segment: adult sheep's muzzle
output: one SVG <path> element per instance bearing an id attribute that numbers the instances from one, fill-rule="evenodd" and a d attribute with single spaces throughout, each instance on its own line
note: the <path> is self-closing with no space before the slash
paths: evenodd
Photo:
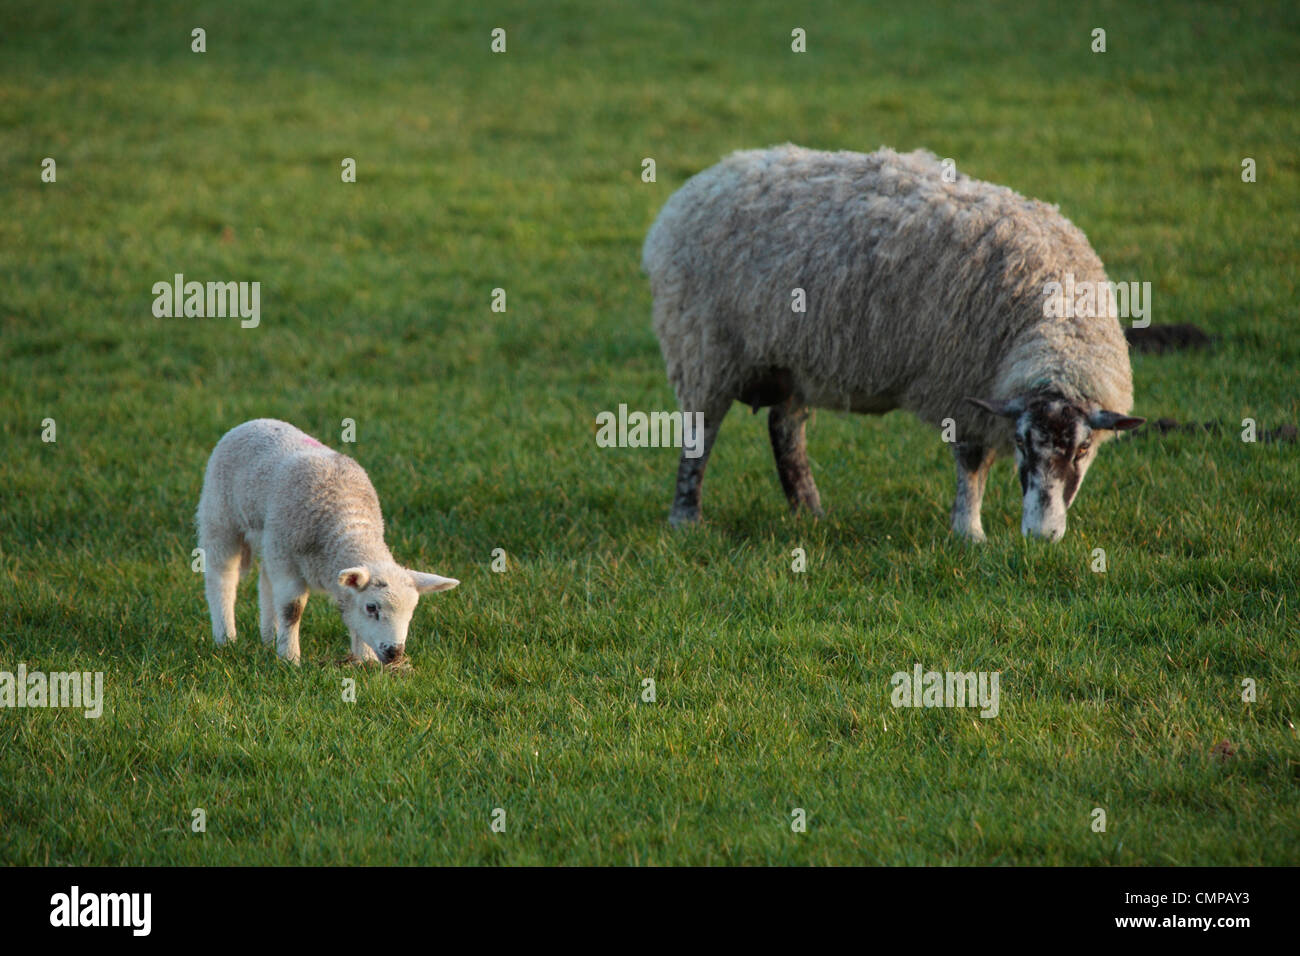
<path id="1" fill-rule="evenodd" d="M 1059 487 L 1042 488 L 1036 482 L 1029 485 L 1024 496 L 1023 503 L 1021 531 L 1023 536 L 1045 539 L 1054 542 L 1064 537 L 1067 525 L 1067 505 Z"/>
<path id="2" fill-rule="evenodd" d="M 1064 520 L 1058 525 L 1051 526 L 1033 525 L 1022 519 L 1022 536 L 1045 539 L 1052 542 L 1058 541 L 1064 536 L 1066 528 Z"/>

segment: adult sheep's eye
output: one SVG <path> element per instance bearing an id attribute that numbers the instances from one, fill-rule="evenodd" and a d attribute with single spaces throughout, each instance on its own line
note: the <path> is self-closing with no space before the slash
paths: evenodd
<path id="1" fill-rule="evenodd" d="M 1090 448 L 1090 443 L 1085 443 L 1080 445 L 1075 454 L 1074 457 L 1076 461 L 1085 457 Z"/>
<path id="2" fill-rule="evenodd" d="M 377 620 L 379 617 L 379 609 L 377 604 L 373 603 L 368 603 L 365 607 L 366 613 L 371 617 Z"/>

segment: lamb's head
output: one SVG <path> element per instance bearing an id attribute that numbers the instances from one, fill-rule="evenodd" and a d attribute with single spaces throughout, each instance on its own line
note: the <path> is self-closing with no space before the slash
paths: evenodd
<path id="1" fill-rule="evenodd" d="M 394 563 L 345 568 L 338 575 L 340 612 L 352 637 L 368 646 L 382 663 L 391 663 L 403 655 L 410 622 L 420 594 L 453 588 L 459 584 L 458 580 L 406 569 Z"/>
<path id="2" fill-rule="evenodd" d="M 1095 455 L 1098 447 L 1112 432 L 1133 429 L 1144 423 L 1143 419 L 1068 400 L 1058 393 L 1048 391 L 1031 393 L 1004 400 L 967 399 L 980 408 L 1013 421 L 1015 450 L 1023 496 L 1022 534 L 1056 541 L 1063 537 L 1066 529 L 1066 514 Z"/>

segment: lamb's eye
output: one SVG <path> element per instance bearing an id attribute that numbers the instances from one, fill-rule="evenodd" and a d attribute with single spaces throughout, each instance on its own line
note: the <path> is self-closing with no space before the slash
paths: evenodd
<path id="1" fill-rule="evenodd" d="M 1075 461 L 1081 460 L 1088 452 L 1090 448 L 1090 443 L 1085 442 L 1079 446 L 1074 456 Z"/>
<path id="2" fill-rule="evenodd" d="M 379 619 L 379 606 L 375 603 L 368 603 L 365 607 L 366 613 L 371 617 L 377 620 Z"/>

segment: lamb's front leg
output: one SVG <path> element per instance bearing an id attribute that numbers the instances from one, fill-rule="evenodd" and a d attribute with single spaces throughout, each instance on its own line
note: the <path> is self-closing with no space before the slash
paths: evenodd
<path id="1" fill-rule="evenodd" d="M 299 663 L 300 657 L 299 627 L 301 619 L 309 594 L 309 590 L 304 582 L 288 580 L 273 583 L 273 596 L 276 619 L 277 652 L 282 659 L 295 663 Z"/>
<path id="2" fill-rule="evenodd" d="M 354 661 L 361 662 L 379 661 L 378 657 L 372 648 L 362 640 L 354 635 L 350 635 L 351 647 L 351 656 Z"/>
<path id="3" fill-rule="evenodd" d="M 985 541 L 981 520 L 982 500 L 989 470 L 996 456 L 996 450 L 976 443 L 953 443 L 953 450 L 957 474 L 956 496 L 952 512 L 952 526 L 955 533 L 976 542 Z"/>

